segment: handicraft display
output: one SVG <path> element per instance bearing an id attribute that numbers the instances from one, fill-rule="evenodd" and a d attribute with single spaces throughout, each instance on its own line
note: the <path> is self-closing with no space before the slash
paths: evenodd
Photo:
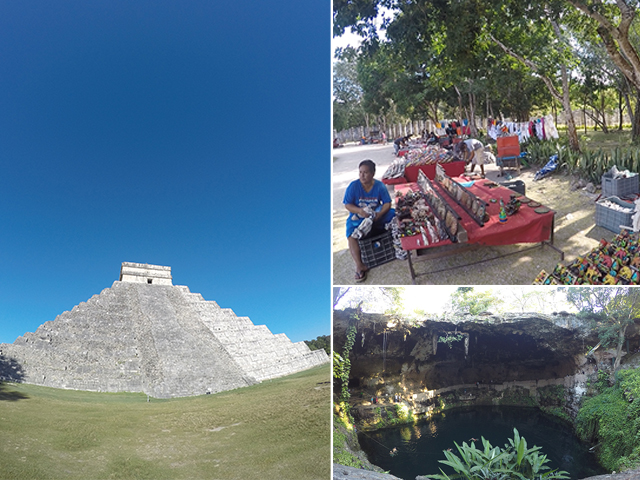
<path id="1" fill-rule="evenodd" d="M 640 285 L 640 239 L 637 233 L 630 233 L 625 229 L 610 242 L 603 239 L 598 246 L 586 255 L 577 257 L 573 262 L 567 265 L 558 264 L 550 274 L 542 270 L 533 283 L 539 285 Z"/>
<path id="2" fill-rule="evenodd" d="M 457 203 L 470 215 L 472 219 L 481 226 L 484 226 L 484 222 L 489 220 L 486 211 L 486 203 L 451 178 L 447 176 L 443 168 L 438 165 L 436 169 L 435 179 L 450 196 Z"/>
<path id="3" fill-rule="evenodd" d="M 398 222 L 399 232 L 400 237 L 405 237 L 418 235 L 422 236 L 424 246 L 435 244 L 450 237 L 444 227 L 444 223 L 434 214 L 433 210 L 427 203 L 422 192 L 410 191 L 403 195 L 400 191 L 396 197 L 396 218 Z"/>
<path id="4" fill-rule="evenodd" d="M 434 188 L 427 176 L 423 172 L 419 172 L 417 183 L 423 193 L 427 202 L 437 215 L 441 222 L 443 222 L 446 230 L 452 242 L 457 242 L 464 243 L 468 241 L 468 234 L 460 222 L 461 217 Z"/>
<path id="5" fill-rule="evenodd" d="M 435 164 L 452 163 L 455 159 L 451 152 L 439 146 L 430 145 L 420 148 L 415 148 L 408 151 L 405 156 L 395 159 L 387 169 L 383 175 L 382 179 L 393 179 L 405 176 L 405 167 L 421 166 Z"/>

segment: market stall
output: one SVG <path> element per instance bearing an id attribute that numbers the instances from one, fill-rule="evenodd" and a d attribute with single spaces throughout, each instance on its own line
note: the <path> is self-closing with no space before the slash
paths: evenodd
<path id="1" fill-rule="evenodd" d="M 451 178 L 439 167 L 433 182 L 421 173 L 417 182 L 395 185 L 396 197 L 396 214 L 398 218 L 402 248 L 408 252 L 408 263 L 413 284 L 417 275 L 414 268 L 414 262 L 456 253 L 469 247 L 507 245 L 526 243 L 538 243 L 552 246 L 555 212 L 509 189 L 484 179 L 472 181 L 465 177 Z"/>
<path id="2" fill-rule="evenodd" d="M 436 165 L 441 165 L 449 176 L 458 176 L 465 172 L 465 162 L 458 159 L 448 150 L 437 145 L 426 145 L 414 148 L 408 151 L 401 157 L 396 159 L 387 169 L 382 178 L 383 184 L 392 185 L 417 181 L 419 172 L 423 172 L 429 179 L 433 179 L 435 176 Z"/>

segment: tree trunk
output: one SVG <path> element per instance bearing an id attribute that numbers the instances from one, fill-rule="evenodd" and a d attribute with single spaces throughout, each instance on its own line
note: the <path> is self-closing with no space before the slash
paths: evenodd
<path id="1" fill-rule="evenodd" d="M 475 121 L 475 104 L 476 102 L 474 93 L 469 93 L 469 110 L 470 108 L 469 116 L 470 136 L 477 139 L 478 133 L 477 127 Z"/>
<path id="2" fill-rule="evenodd" d="M 456 85 L 454 85 L 455 90 L 457 94 L 459 109 L 459 117 L 460 117 L 464 116 L 464 110 L 462 100 L 462 96 L 460 91 Z"/>
<path id="3" fill-rule="evenodd" d="M 566 65 L 561 65 L 562 90 L 562 103 L 567 125 L 567 133 L 568 135 L 570 148 L 575 152 L 579 152 L 580 150 L 579 142 L 575 123 L 573 113 L 570 102 L 569 87 L 569 83 Z"/>
<path id="4" fill-rule="evenodd" d="M 569 93 L 569 80 L 566 65 L 560 65 L 562 85 L 562 93 L 558 92 L 550 78 L 540 73 L 539 67 L 533 62 L 521 56 L 498 40 L 493 35 L 489 34 L 490 38 L 504 50 L 508 54 L 522 63 L 537 73 L 545 84 L 552 96 L 561 102 L 565 116 L 567 125 L 567 133 L 571 150 L 579 153 L 580 150 L 574 117 L 570 102 Z M 556 22 L 552 22 L 556 35 L 560 38 L 559 28 Z"/>
<path id="5" fill-rule="evenodd" d="M 629 116 L 629 120 L 632 126 L 634 125 L 634 111 L 632 107 L 630 97 L 631 89 L 629 81 L 623 76 L 622 78 L 624 82 L 624 88 L 621 88 L 621 91 L 624 98 L 628 116 Z"/>
<path id="6" fill-rule="evenodd" d="M 628 325 L 626 325 L 619 331 L 618 346 L 617 344 L 616 355 L 613 369 L 614 373 L 618 370 L 621 362 L 621 355 L 622 349 L 624 345 L 625 339 L 625 333 Z"/>
<path id="7" fill-rule="evenodd" d="M 640 92 L 636 90 L 636 106 L 634 112 L 632 124 L 632 140 L 634 143 L 640 141 Z"/>
<path id="8" fill-rule="evenodd" d="M 618 89 L 618 101 L 619 119 L 619 123 L 618 130 L 621 131 L 623 130 L 623 111 L 622 94 L 621 89 Z"/>
<path id="9" fill-rule="evenodd" d="M 600 97 L 600 109 L 602 116 L 602 124 L 603 132 L 605 133 L 609 133 L 606 116 L 605 101 L 605 96 L 603 92 Z"/>

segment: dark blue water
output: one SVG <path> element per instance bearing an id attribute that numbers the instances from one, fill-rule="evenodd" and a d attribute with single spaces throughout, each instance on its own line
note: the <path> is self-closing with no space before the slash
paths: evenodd
<path id="1" fill-rule="evenodd" d="M 405 480 L 414 480 L 416 476 L 439 473 L 441 468 L 446 473 L 453 473 L 452 469 L 437 462 L 446 459 L 442 451 L 451 448 L 457 454 L 454 443 L 470 442 L 471 438 L 477 438 L 476 447 L 482 448 L 481 437 L 485 438 L 494 446 L 504 447 L 513 436 L 513 427 L 517 428 L 521 436 L 525 437 L 528 448 L 539 445 L 550 461 L 547 465 L 568 472 L 571 479 L 579 479 L 608 472 L 597 464 L 594 454 L 588 452 L 589 446 L 580 442 L 569 425 L 534 408 L 504 407 L 475 407 L 448 411 L 412 425 L 384 429 L 373 432 L 360 432 L 358 436 L 362 448 L 367 454 L 371 462 L 394 475 Z M 390 452 L 394 447 L 398 450 L 396 456 L 391 456 Z"/>

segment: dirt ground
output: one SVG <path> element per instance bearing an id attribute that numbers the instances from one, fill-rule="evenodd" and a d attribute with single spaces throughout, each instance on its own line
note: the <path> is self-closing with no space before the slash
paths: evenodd
<path id="1" fill-rule="evenodd" d="M 560 254 L 548 246 L 539 246 L 533 249 L 530 243 L 510 246 L 480 247 L 474 250 L 437 259 L 415 262 L 414 267 L 418 276 L 415 283 L 429 285 L 441 284 L 456 285 L 530 285 L 541 270 L 551 271 L 560 261 Z M 526 186 L 526 196 L 556 211 L 554 246 L 563 251 L 565 264 L 595 247 L 602 238 L 610 239 L 616 236 L 613 232 L 595 225 L 595 202 L 600 192 L 599 184 L 595 193 L 590 194 L 583 188 L 574 188 L 577 178 L 561 173 L 555 173 L 537 182 L 532 181 L 537 168 L 521 169 L 520 175 L 514 170 L 506 171 L 516 180 L 523 180 Z M 377 164 L 375 179 L 380 179 L 395 157 L 393 145 L 381 145 L 347 146 L 333 150 L 333 243 L 333 285 L 354 285 L 355 266 L 348 250 L 345 228 L 347 212 L 342 203 L 345 190 L 349 183 L 357 177 L 358 164 L 367 157 Z M 411 284 L 411 278 L 407 261 L 395 260 L 371 269 L 368 273 L 365 285 L 402 285 Z M 499 170 L 496 164 L 485 165 L 486 179 L 498 182 L 505 181 L 505 177 L 498 177 Z M 388 186 L 390 192 L 393 199 L 393 186 Z"/>

